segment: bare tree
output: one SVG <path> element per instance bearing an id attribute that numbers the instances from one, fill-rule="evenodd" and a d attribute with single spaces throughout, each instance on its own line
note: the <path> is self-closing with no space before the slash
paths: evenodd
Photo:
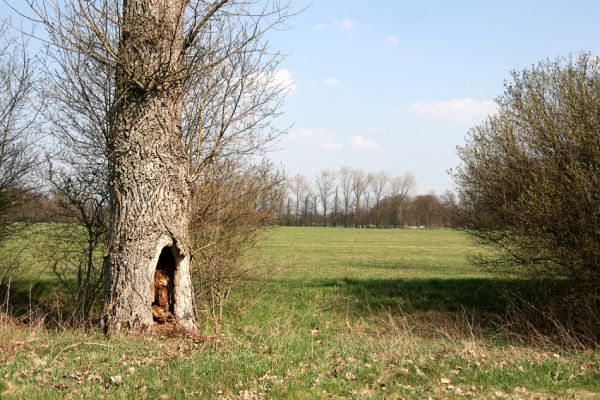
<path id="1" fill-rule="evenodd" d="M 318 224 L 319 223 L 318 218 L 318 192 L 314 190 L 313 191 L 311 187 L 310 193 L 311 197 L 312 209 L 312 225 L 314 226 Z"/>
<path id="2" fill-rule="evenodd" d="M 10 233 L 11 225 L 7 223 L 6 218 L 9 211 L 19 204 L 20 198 L 27 185 L 25 179 L 32 170 L 36 163 L 36 153 L 31 144 L 32 127 L 36 120 L 37 114 L 34 107 L 30 107 L 34 96 L 34 81 L 32 61 L 27 55 L 24 42 L 11 35 L 8 30 L 6 22 L 0 22 L 0 240 Z"/>
<path id="3" fill-rule="evenodd" d="M 43 256 L 65 290 L 69 295 L 72 303 L 71 322 L 79 324 L 89 320 L 100 299 L 104 273 L 102 251 L 107 234 L 109 197 L 108 186 L 107 143 L 110 131 L 109 114 L 113 100 L 115 75 L 111 67 L 87 61 L 78 52 L 48 51 L 45 63 L 47 67 L 41 91 L 42 95 L 48 100 L 43 112 L 52 141 L 46 156 L 48 166 L 46 179 L 51 189 L 55 206 L 54 219 L 76 223 L 53 226 L 49 231 L 51 240 L 38 246 L 39 254 Z M 54 37 L 56 45 L 60 44 L 61 37 Z"/>
<path id="4" fill-rule="evenodd" d="M 70 322 L 80 324 L 89 321 L 93 310 L 97 308 L 102 288 L 103 274 L 103 259 L 102 254 L 103 242 L 106 236 L 108 195 L 105 187 L 98 187 L 99 178 L 85 169 L 78 169 L 76 173 L 63 171 L 53 172 L 49 178 L 53 195 L 53 201 L 62 220 L 76 223 L 52 224 L 47 230 L 48 239 L 34 245 L 39 255 L 43 257 L 70 298 Z"/>
<path id="5" fill-rule="evenodd" d="M 311 195 L 309 191 L 306 191 L 304 196 L 302 210 L 302 215 L 301 220 L 300 222 L 302 226 L 306 226 L 307 225 L 308 213 L 310 206 L 310 201 Z"/>
<path id="6" fill-rule="evenodd" d="M 196 321 L 190 271 L 191 248 L 189 235 L 190 205 L 193 183 L 200 164 L 198 156 L 190 156 L 190 148 L 186 144 L 181 123 L 184 114 L 184 100 L 198 78 L 215 71 L 211 67 L 227 61 L 232 53 L 245 51 L 238 46 L 229 47 L 223 52 L 219 46 L 211 48 L 229 27 L 238 26 L 236 33 L 237 44 L 242 45 L 265 32 L 275 21 L 279 21 L 281 8 L 275 3 L 272 8 L 252 9 L 252 2 L 168 0 L 149 3 L 142 0 L 123 1 L 62 2 L 27 0 L 39 19 L 47 27 L 51 40 L 58 50 L 80 55 L 84 60 L 114 71 L 114 97 L 108 113 L 109 133 L 107 138 L 108 178 L 111 199 L 110 229 L 107 243 L 106 313 L 104 323 L 108 332 L 124 329 L 145 330 L 153 325 L 153 311 L 157 307 L 168 314 L 173 322 L 188 331 L 196 331 Z M 239 91 L 225 92 L 229 109 L 235 109 Z M 216 149 L 232 123 L 217 128 Z M 191 153 L 213 158 L 218 152 L 191 149 Z M 234 127 L 252 125 L 248 118 L 241 118 Z M 202 92 L 207 94 L 220 92 L 217 90 Z M 194 137 L 205 138 L 201 132 Z M 220 22 L 231 21 L 229 25 Z"/>
<path id="7" fill-rule="evenodd" d="M 317 193 L 314 191 L 310 181 L 305 180 L 304 185 L 304 197 L 302 213 L 302 225 L 305 226 L 310 225 L 314 225 L 315 223 L 317 211 Z"/>
<path id="8" fill-rule="evenodd" d="M 333 192 L 333 184 L 335 183 L 336 177 L 335 172 L 328 170 L 322 170 L 316 178 L 316 184 L 318 191 L 319 198 L 323 209 L 324 221 L 324 225 L 328 227 L 328 209 L 330 201 L 330 198 Z"/>
<path id="9" fill-rule="evenodd" d="M 335 189 L 333 201 L 333 226 L 337 226 L 339 220 L 338 218 L 339 198 L 339 185 L 335 185 Z"/>
<path id="10" fill-rule="evenodd" d="M 397 226 L 407 223 L 401 215 L 408 210 L 402 210 L 408 203 L 409 197 L 415 187 L 415 177 L 409 172 L 398 176 L 393 179 L 385 172 L 371 173 L 367 174 L 362 170 L 353 170 L 348 167 L 342 167 L 337 175 L 329 170 L 323 170 L 315 178 L 314 188 L 303 175 L 298 175 L 288 182 L 289 204 L 295 203 L 296 225 L 314 224 L 317 219 L 322 221 L 315 202 L 319 202 L 325 215 L 323 219 L 328 224 L 344 223 L 346 227 L 351 223 L 355 227 L 373 224 L 377 227 L 383 226 Z M 433 225 L 438 223 L 437 217 L 431 220 Z M 285 211 L 283 206 L 280 216 L 284 217 Z M 348 216 L 354 217 L 350 222 Z M 327 212 L 332 207 L 332 213 Z"/>
<path id="11" fill-rule="evenodd" d="M 386 191 L 388 187 L 389 181 L 389 175 L 385 172 L 381 171 L 375 174 L 370 174 L 371 178 L 369 181 L 370 188 L 374 196 L 375 204 L 375 226 L 379 228 L 379 210 L 381 199 L 386 195 Z"/>
<path id="12" fill-rule="evenodd" d="M 396 177 L 392 180 L 391 185 L 391 194 L 394 200 L 395 205 L 397 212 L 397 222 L 399 227 L 402 227 L 403 222 L 402 217 L 402 206 L 404 201 L 411 192 L 415 189 L 416 185 L 416 181 L 413 174 L 409 172 L 404 174 Z"/>
<path id="13" fill-rule="evenodd" d="M 210 36 L 206 34 L 202 42 L 205 48 L 203 73 L 191 76 L 186 83 L 183 122 L 183 131 L 188 151 L 193 184 L 190 232 L 192 244 L 192 266 L 201 306 L 210 309 L 213 322 L 218 329 L 224 303 L 245 272 L 244 265 L 238 261 L 243 251 L 257 242 L 259 232 L 272 221 L 273 215 L 283 199 L 280 192 L 283 175 L 267 162 L 259 161 L 282 132 L 271 123 L 279 114 L 279 109 L 289 88 L 277 78 L 281 56 L 267 47 L 267 42 L 261 38 L 267 26 L 260 28 L 255 21 L 229 17 L 211 20 Z M 279 21 L 280 16 L 275 16 L 269 24 Z"/>
<path id="14" fill-rule="evenodd" d="M 367 178 L 363 170 L 353 170 L 351 176 L 352 192 L 354 196 L 354 206 L 355 210 L 354 215 L 354 227 L 357 228 L 360 223 L 359 217 L 360 209 L 360 201 L 363 196 L 368 185 Z"/>
<path id="15" fill-rule="evenodd" d="M 362 221 L 363 226 L 368 226 L 370 223 L 369 219 L 370 213 L 370 204 L 372 192 L 371 191 L 371 186 L 372 174 L 368 173 L 366 176 L 365 183 L 365 187 L 363 195 L 364 201 L 364 212 L 363 223 Z"/>
<path id="16" fill-rule="evenodd" d="M 455 193 L 447 189 L 440 197 L 439 199 L 442 206 L 442 212 L 441 216 L 442 220 L 442 223 L 445 228 L 452 227 L 456 227 L 455 223 L 458 205 L 457 197 Z"/>
<path id="17" fill-rule="evenodd" d="M 210 50 L 203 56 L 205 67 L 201 74 L 196 74 L 190 77 L 186 84 L 184 107 L 183 130 L 189 153 L 193 175 L 199 177 L 216 162 L 238 162 L 261 156 L 268 150 L 270 145 L 283 131 L 274 127 L 272 121 L 277 117 L 284 98 L 290 88 L 277 79 L 278 67 L 282 57 L 268 49 L 267 44 L 261 38 L 263 33 L 255 31 L 256 27 L 249 26 L 247 21 L 230 18 L 223 18 L 212 23 L 211 32 L 203 41 L 203 46 Z"/>
<path id="18" fill-rule="evenodd" d="M 295 217 L 295 225 L 298 226 L 301 224 L 301 215 L 300 213 L 303 208 L 301 203 L 305 200 L 308 184 L 307 180 L 302 174 L 298 174 L 290 181 L 288 185 L 294 197 Z"/>
<path id="19" fill-rule="evenodd" d="M 344 228 L 349 225 L 347 220 L 348 216 L 348 212 L 352 204 L 352 170 L 348 167 L 341 167 L 339 176 L 342 194 L 342 200 L 344 208 L 343 221 Z"/>
<path id="20" fill-rule="evenodd" d="M 201 307 L 211 315 L 215 328 L 219 330 L 224 305 L 232 290 L 248 269 L 239 263 L 242 253 L 257 241 L 262 227 L 274 223 L 276 210 L 280 209 L 285 190 L 283 175 L 266 162 L 255 165 L 239 164 L 235 162 L 226 162 L 210 168 L 210 175 L 204 175 L 204 184 L 199 187 L 200 192 L 193 198 L 202 200 L 193 204 L 194 210 L 191 236 L 197 273 L 195 285 Z"/>
<path id="21" fill-rule="evenodd" d="M 288 226 L 291 224 L 292 216 L 292 205 L 291 198 L 287 195 L 284 199 L 283 210 L 282 208 L 283 213 L 281 214 L 285 215 L 284 224 Z"/>

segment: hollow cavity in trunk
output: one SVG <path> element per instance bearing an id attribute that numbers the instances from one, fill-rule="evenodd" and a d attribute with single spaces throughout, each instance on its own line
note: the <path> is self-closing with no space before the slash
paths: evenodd
<path id="1" fill-rule="evenodd" d="M 173 321 L 175 297 L 175 282 L 176 260 L 171 247 L 164 247 L 159 257 L 156 268 L 153 281 L 153 285 L 151 293 L 152 303 L 152 314 L 154 322 L 161 324 Z"/>

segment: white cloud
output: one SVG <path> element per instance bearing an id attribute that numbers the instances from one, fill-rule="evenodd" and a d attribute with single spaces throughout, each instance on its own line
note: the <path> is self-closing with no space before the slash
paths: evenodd
<path id="1" fill-rule="evenodd" d="M 344 18 L 340 24 L 341 28 L 344 30 L 349 30 L 354 28 L 355 27 L 355 23 L 350 19 L 348 18 Z"/>
<path id="2" fill-rule="evenodd" d="M 250 76 L 252 79 L 252 84 L 263 85 L 268 86 L 273 89 L 281 89 L 288 92 L 292 92 L 296 91 L 297 87 L 296 81 L 295 81 L 291 72 L 287 69 L 278 69 L 271 72 L 270 70 L 268 74 L 261 71 L 254 73 Z"/>
<path id="3" fill-rule="evenodd" d="M 314 25 L 313 28 L 314 31 L 319 31 L 331 29 L 335 27 L 335 23 L 319 23 L 321 24 Z"/>
<path id="4" fill-rule="evenodd" d="M 379 149 L 379 145 L 374 141 L 370 139 L 364 137 L 360 135 L 356 135 L 349 139 L 350 145 L 355 149 L 360 150 L 375 151 Z"/>
<path id="5" fill-rule="evenodd" d="M 276 85 L 293 93 L 297 88 L 296 82 L 293 78 L 292 74 L 289 70 L 285 69 L 281 69 L 274 72 L 273 78 Z"/>
<path id="6" fill-rule="evenodd" d="M 320 23 L 313 26 L 313 31 L 319 31 L 336 29 L 347 30 L 352 30 L 355 26 L 354 21 L 346 17 L 340 21 L 336 21 L 325 23 Z"/>
<path id="7" fill-rule="evenodd" d="M 339 143 L 334 135 L 322 129 L 316 129 L 302 128 L 293 132 L 289 135 L 289 139 L 294 142 L 305 145 L 313 145 L 315 144 L 327 150 L 336 151 L 341 151 L 345 147 L 340 143 Z"/>
<path id="8" fill-rule="evenodd" d="M 323 130 L 317 129 L 302 128 L 292 132 L 288 137 L 293 141 L 304 144 L 309 143 L 320 140 L 327 140 L 332 136 Z"/>
<path id="9" fill-rule="evenodd" d="M 385 37 L 385 42 L 390 45 L 398 45 L 400 41 L 399 37 L 392 35 Z"/>
<path id="10" fill-rule="evenodd" d="M 335 78 L 326 78 L 328 79 L 324 79 L 323 82 L 325 85 L 333 87 L 337 86 L 341 84 L 341 81 Z"/>
<path id="11" fill-rule="evenodd" d="M 470 98 L 464 98 L 462 99 L 454 99 L 442 101 L 422 102 L 415 102 L 410 107 L 410 111 L 419 118 L 430 119 L 435 119 L 464 124 L 473 124 L 478 122 L 497 111 L 497 106 L 495 102 L 488 100 L 478 100 Z"/>
<path id="12" fill-rule="evenodd" d="M 344 148 L 344 146 L 340 143 L 333 141 L 327 141 L 323 143 L 323 147 L 326 149 L 338 152 L 343 150 Z"/>

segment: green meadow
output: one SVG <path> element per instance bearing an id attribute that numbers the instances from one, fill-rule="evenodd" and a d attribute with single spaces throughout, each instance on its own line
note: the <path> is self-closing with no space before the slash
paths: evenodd
<path id="1" fill-rule="evenodd" d="M 0 398 L 15 399 L 369 399 L 600 399 L 600 357 L 597 351 L 559 348 L 546 341 L 512 334 L 504 314 L 504 290 L 525 283 L 514 277 L 478 269 L 469 262 L 469 257 L 487 250 L 474 245 L 464 233 L 451 230 L 384 230 L 282 227 L 268 230 L 259 247 L 247 253 L 243 262 L 249 273 L 231 292 L 218 329 L 201 306 L 199 314 L 202 334 L 199 338 L 126 336 L 108 338 L 92 330 L 48 329 L 0 313 Z M 55 278 L 30 254 L 25 254 L 29 262 L 15 279 L 15 289 L 35 300 L 51 301 Z M 28 239 L 34 241 L 44 234 L 39 232 Z"/>

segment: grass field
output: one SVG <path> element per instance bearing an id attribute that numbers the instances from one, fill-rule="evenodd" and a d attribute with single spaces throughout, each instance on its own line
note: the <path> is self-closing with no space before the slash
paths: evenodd
<path id="1" fill-rule="evenodd" d="M 107 339 L 97 333 L 68 330 L 58 332 L 11 322 L 4 315 L 0 330 L 0 397 L 12 399 L 80 398 L 115 399 L 181 399 L 186 398 L 213 399 L 438 399 L 455 398 L 556 399 L 600 399 L 600 355 L 595 351 L 564 350 L 520 340 L 508 334 L 502 325 L 501 288 L 519 281 L 476 269 L 468 264 L 467 255 L 480 251 L 462 233 L 448 230 L 430 231 L 366 230 L 323 228 L 279 228 L 269 231 L 261 247 L 247 255 L 247 264 L 256 268 L 250 277 L 231 294 L 219 334 L 202 314 L 204 340 L 120 336 Z M 26 272 L 51 282 L 50 274 Z"/>

